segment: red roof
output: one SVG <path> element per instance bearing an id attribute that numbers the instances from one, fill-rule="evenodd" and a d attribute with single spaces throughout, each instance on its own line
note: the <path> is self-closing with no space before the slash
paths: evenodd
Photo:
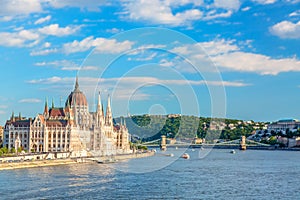
<path id="1" fill-rule="evenodd" d="M 51 126 L 67 126 L 68 122 L 67 120 L 50 120 L 46 121 L 46 123 L 48 127 Z"/>
<path id="2" fill-rule="evenodd" d="M 65 117 L 65 113 L 63 108 L 51 108 L 49 112 L 50 113 L 49 116 L 54 118 L 57 117 Z"/>

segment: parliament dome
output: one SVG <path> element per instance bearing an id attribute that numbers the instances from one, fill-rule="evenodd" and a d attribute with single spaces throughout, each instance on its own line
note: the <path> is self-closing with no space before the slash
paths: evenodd
<path id="1" fill-rule="evenodd" d="M 88 106 L 87 100 L 86 97 L 82 91 L 80 91 L 78 82 L 78 78 L 76 76 L 76 81 L 74 91 L 71 92 L 66 101 L 66 106 L 70 106 L 74 105 L 79 106 Z"/>

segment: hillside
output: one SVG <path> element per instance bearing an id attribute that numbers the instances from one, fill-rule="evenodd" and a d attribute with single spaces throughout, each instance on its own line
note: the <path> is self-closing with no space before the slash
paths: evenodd
<path id="1" fill-rule="evenodd" d="M 260 122 L 246 121 L 234 119 L 216 119 L 201 117 L 192 116 L 170 115 L 135 115 L 133 116 L 124 118 L 130 134 L 134 136 L 139 138 L 144 141 L 149 141 L 159 139 L 161 135 L 165 135 L 169 138 L 206 138 L 206 140 L 222 139 L 227 140 L 232 140 L 240 138 L 241 135 L 245 135 L 248 136 L 258 129 L 261 129 L 266 126 L 266 123 Z M 120 118 L 115 118 L 115 123 L 120 123 Z"/>

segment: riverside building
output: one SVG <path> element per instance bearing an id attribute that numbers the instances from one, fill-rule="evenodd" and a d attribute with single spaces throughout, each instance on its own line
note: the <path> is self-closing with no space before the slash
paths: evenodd
<path id="1" fill-rule="evenodd" d="M 3 144 L 9 149 L 15 148 L 16 149 L 21 148 L 30 152 L 70 152 L 72 157 L 84 156 L 88 151 L 94 155 L 110 155 L 126 153 L 130 153 L 129 136 L 128 130 L 124 121 L 117 125 L 113 124 L 112 113 L 109 96 L 105 115 L 99 93 L 97 108 L 95 112 L 89 112 L 88 107 L 88 103 L 85 95 L 79 88 L 78 78 L 76 78 L 75 88 L 70 94 L 67 99 L 64 107 L 55 107 L 53 101 L 50 109 L 46 99 L 44 110 L 42 114 L 38 114 L 35 118 L 26 118 L 12 114 L 11 118 L 6 123 L 4 129 L 4 138 Z"/>

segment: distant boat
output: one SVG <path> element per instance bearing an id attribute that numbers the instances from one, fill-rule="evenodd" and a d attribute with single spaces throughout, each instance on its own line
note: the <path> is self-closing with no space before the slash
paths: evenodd
<path id="1" fill-rule="evenodd" d="M 236 153 L 235 150 L 231 150 L 230 153 L 235 154 Z"/>
<path id="2" fill-rule="evenodd" d="M 190 150 L 193 151 L 195 151 L 195 149 Z"/>
<path id="3" fill-rule="evenodd" d="M 175 149 L 178 149 L 177 145 Z"/>
<path id="4" fill-rule="evenodd" d="M 112 158 L 108 158 L 110 159 L 102 160 L 98 160 L 97 163 L 102 164 L 114 163 L 118 161 Z"/>
<path id="5" fill-rule="evenodd" d="M 190 158 L 189 154 L 185 153 L 181 156 L 181 158 L 188 159 Z"/>
<path id="6" fill-rule="evenodd" d="M 204 147 L 201 147 L 201 150 L 204 150 Z"/>

